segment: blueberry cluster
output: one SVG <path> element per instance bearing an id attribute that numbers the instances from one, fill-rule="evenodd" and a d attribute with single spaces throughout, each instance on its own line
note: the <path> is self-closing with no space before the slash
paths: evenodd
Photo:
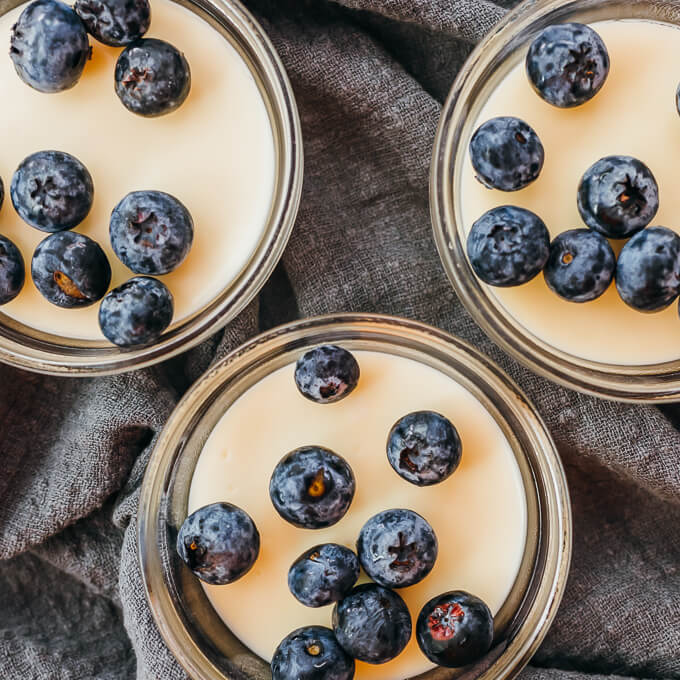
<path id="1" fill-rule="evenodd" d="M 18 167 L 11 181 L 10 196 L 14 209 L 28 225 L 51 234 L 37 246 L 31 262 L 31 279 L 47 301 L 64 308 L 86 307 L 103 299 L 99 309 L 99 324 L 105 337 L 122 348 L 153 344 L 171 323 L 174 305 L 172 294 L 161 281 L 149 277 L 163 275 L 175 270 L 187 256 L 193 241 L 194 225 L 189 211 L 177 198 L 161 191 L 134 191 L 123 198 L 113 210 L 110 221 L 110 244 L 121 262 L 137 276 L 107 294 L 112 274 L 108 259 L 99 244 L 83 234 L 69 232 L 88 216 L 94 200 L 94 182 L 83 162 L 63 151 L 45 150 L 29 155 Z M 106 45 L 123 48 L 115 68 L 115 85 L 118 96 L 129 110 L 142 116 L 159 116 L 177 109 L 187 97 L 190 87 L 190 70 L 184 55 L 163 40 L 142 38 L 149 28 L 151 14 L 148 0 L 76 0 L 73 8 L 56 0 L 36 0 L 25 8 L 12 30 L 10 56 L 21 79 L 39 92 L 60 92 L 76 85 L 91 53 L 87 33 Z M 7 238 L 0 235 L 0 306 L 17 297 L 25 283 L 25 264 L 19 248 Z M 0 179 L 0 206 L 4 197 L 4 186 Z"/>
<path id="2" fill-rule="evenodd" d="M 162 40 L 142 37 L 149 30 L 151 14 L 148 0 L 76 0 L 73 8 L 57 0 L 34 0 L 22 13 L 12 30 L 10 46 L 10 55 L 18 75 L 24 82 L 38 91 L 48 93 L 64 91 L 76 85 L 92 52 L 87 33 L 105 45 L 124 48 L 118 58 L 114 74 L 115 91 L 123 105 L 133 113 L 149 117 L 167 114 L 178 108 L 188 96 L 191 84 L 190 68 L 183 54 L 173 46 Z"/>
<path id="3" fill-rule="evenodd" d="M 439 541 L 427 520 L 410 509 L 392 508 L 370 517 L 359 531 L 355 550 L 333 543 L 316 544 L 301 554 L 288 570 L 288 588 L 300 603 L 313 608 L 334 604 L 331 629 L 312 625 L 294 630 L 278 645 L 271 662 L 272 680 L 349 680 L 355 676 L 355 659 L 372 664 L 387 663 L 401 653 L 413 634 L 410 612 L 396 589 L 415 585 L 427 577 L 436 563 Z M 320 446 L 305 446 L 286 454 L 276 466 L 270 480 L 269 494 L 273 505 L 282 518 L 302 530 L 322 529 L 338 522 L 346 515 L 355 494 L 356 481 L 348 463 L 340 455 Z M 177 553 L 197 577 L 210 584 L 229 584 L 246 574 L 258 556 L 260 535 L 247 513 L 225 502 L 201 507 L 184 521 L 177 538 Z M 462 591 L 448 591 L 424 604 L 416 624 L 416 640 L 426 657 L 438 665 L 457 668 L 477 661 L 490 650 L 493 639 L 493 616 L 481 599 Z M 388 434 L 386 452 L 390 467 L 405 480 L 420 487 L 440 483 L 454 473 L 462 457 L 462 444 L 455 426 L 442 415 L 429 411 L 418 411 L 400 418 Z M 360 371 L 356 358 L 347 349 L 325 344 L 305 352 L 296 363 L 294 379 L 301 396 L 319 405 L 337 402 L 348 397 L 358 387 Z M 356 585 L 361 567 L 370 581 Z"/>
<path id="4" fill-rule="evenodd" d="M 639 311 L 655 311 L 668 307 L 680 293 L 680 237 L 672 230 L 659 226 L 649 227 L 659 208 L 659 189 L 653 173 L 643 162 L 630 156 L 612 155 L 600 159 L 584 172 L 578 187 L 576 201 L 579 213 L 587 228 L 568 229 L 550 241 L 548 229 L 539 216 L 521 207 L 506 205 L 491 209 L 474 222 L 467 237 L 467 253 L 474 272 L 484 282 L 493 286 L 516 286 L 526 283 L 542 272 L 547 286 L 563 299 L 579 303 L 591 301 L 601 296 L 614 280 L 620 296 L 625 303 Z M 609 71 L 609 57 L 602 39 L 591 27 L 569 23 L 546 27 L 535 39 L 526 54 L 526 72 L 536 93 L 548 103 L 557 107 L 568 108 L 584 104 L 601 90 Z M 478 180 L 491 189 L 513 191 L 525 188 L 538 177 L 544 163 L 544 151 L 536 132 L 525 122 L 513 117 L 498 117 L 485 122 L 473 133 L 469 148 L 470 158 Z M 617 259 L 608 239 L 627 239 Z"/>

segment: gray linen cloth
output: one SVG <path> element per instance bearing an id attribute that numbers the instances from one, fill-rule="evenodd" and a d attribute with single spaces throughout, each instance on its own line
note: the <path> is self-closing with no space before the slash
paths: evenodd
<path id="1" fill-rule="evenodd" d="M 280 267 L 260 296 L 234 323 L 207 343 L 184 356 L 149 370 L 107 379 L 67 380 L 31 375 L 0 366 L 0 679 L 180 679 L 186 677 L 158 636 L 146 604 L 136 557 L 135 521 L 140 481 L 155 437 L 181 394 L 211 363 L 263 328 L 301 316 L 338 311 L 378 311 L 419 319 L 465 337 L 500 363 L 533 399 L 551 429 L 567 469 L 574 507 L 575 537 L 573 568 L 557 620 L 523 677 L 532 680 L 561 680 L 588 677 L 680 678 L 680 458 L 679 409 L 613 404 L 577 394 L 534 376 L 499 351 L 474 324 L 452 292 L 434 249 L 428 210 L 428 176 L 430 153 L 441 104 L 456 72 L 473 45 L 507 10 L 489 0 L 252 0 L 248 3 L 272 38 L 288 70 L 299 104 L 305 142 L 306 177 L 299 219 Z"/>

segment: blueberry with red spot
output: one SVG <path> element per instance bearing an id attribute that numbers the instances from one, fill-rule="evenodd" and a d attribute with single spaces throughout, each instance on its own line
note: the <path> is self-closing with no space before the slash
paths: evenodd
<path id="1" fill-rule="evenodd" d="M 488 188 L 504 191 L 516 191 L 525 187 L 538 178 L 544 163 L 544 149 L 536 132 L 524 121 L 514 117 L 504 116 L 488 120 L 475 131 L 469 145 L 470 158 L 478 180 Z"/>
<path id="2" fill-rule="evenodd" d="M 608 238 L 628 238 L 648 225 L 656 214 L 659 206 L 659 192 L 657 183 L 650 169 L 640 161 L 630 156 L 607 156 L 594 163 L 584 174 L 578 187 L 577 204 L 579 212 L 586 225 Z"/>
<path id="3" fill-rule="evenodd" d="M 40 293 L 52 304 L 66 308 L 86 307 L 95 303 L 105 295 L 111 280 L 111 269 L 105 253 L 97 243 L 88 237 L 72 231 L 62 231 L 50 235 L 37 246 L 32 259 L 31 268 L 32 279 Z"/>
<path id="4" fill-rule="evenodd" d="M 251 568 L 259 555 L 260 539 L 258 530 L 250 516 L 242 509 L 230 503 L 218 502 L 200 508 L 187 517 L 179 530 L 176 543 L 177 552 L 183 561 L 200 580 L 213 585 L 223 585 L 235 582 L 246 574 Z"/>
<path id="5" fill-rule="evenodd" d="M 361 529 L 357 543 L 357 553 L 361 564 L 368 576 L 377 583 L 388 588 L 400 588 L 410 586 L 420 582 L 428 575 L 434 566 L 438 552 L 438 541 L 433 529 L 423 517 L 411 510 L 403 509 L 391 509 L 379 513 L 370 518 Z"/>
<path id="6" fill-rule="evenodd" d="M 10 188 L 10 195 L 14 208 L 24 221 L 37 229 L 47 232 L 56 232 L 73 228 L 82 222 L 90 211 L 94 198 L 94 187 L 92 177 L 84 164 L 72 155 L 61 151 L 47 150 L 37 152 L 25 158 L 14 173 Z"/>
<path id="7" fill-rule="evenodd" d="M 150 7 L 148 0 L 75 0 L 74 9 L 90 34 L 100 42 L 107 45 L 117 47 L 123 47 L 142 37 L 148 31 L 151 16 Z"/>
<path id="8" fill-rule="evenodd" d="M 404 479 L 418 486 L 425 486 L 439 483 L 449 477 L 458 467 L 462 454 L 462 446 L 457 430 L 449 420 L 440 414 L 430 411 L 421 411 L 408 414 L 395 423 L 388 436 L 387 445 L 387 456 L 391 466 Z"/>
<path id="9" fill-rule="evenodd" d="M 272 680 L 352 680 L 355 674 L 355 661 L 342 648 L 331 630 L 321 626 L 309 626 L 297 629 L 284 638 L 275 651 L 271 663 Z"/>
<path id="10" fill-rule="evenodd" d="M 114 73 L 115 91 L 123 105 L 131 112 L 146 117 L 152 117 L 164 115 L 176 110 L 187 98 L 191 85 L 191 77 L 189 65 L 184 55 L 174 46 L 162 40 L 151 38 L 142 38 L 133 42 L 122 51 L 117 60 Z"/>
<path id="11" fill-rule="evenodd" d="M 544 267 L 549 255 L 550 237 L 546 225 L 537 215 L 525 209 L 509 205 L 492 208 L 474 222 L 467 238 L 467 251 L 470 263 L 476 275 L 487 284 L 502 287 L 521 285 L 536 277 Z"/>
<path id="12" fill-rule="evenodd" d="M 6 304 L 18 296 L 22 289 L 25 281 L 25 267 L 23 258 L 17 246 L 9 239 L 0 234 L 0 305 Z"/>
<path id="13" fill-rule="evenodd" d="M 138 274 L 155 275 L 167 274 L 177 268 L 187 256 L 193 242 L 194 230 L 193 221 L 187 208 L 174 196 L 160 191 L 136 191 L 128 194 L 114 207 L 110 220 L 109 230 L 111 243 L 114 251 L 119 258 L 129 269 Z"/>
<path id="14" fill-rule="evenodd" d="M 354 475 L 347 461 L 337 454 L 325 448 L 317 446 L 304 446 L 285 455 L 276 466 L 270 480 L 269 492 L 273 505 L 282 518 L 299 528 L 314 529 L 326 528 L 338 522 L 346 513 L 353 499 L 356 487 Z"/>
<path id="15" fill-rule="evenodd" d="M 525 66 L 528 77 L 535 91 L 544 101 L 556 107 L 567 108 L 578 106 L 585 103 L 597 94 L 604 84 L 609 72 L 610 62 L 607 49 L 599 34 L 587 25 L 575 23 L 549 25 L 533 41 L 527 53 Z"/>
<path id="16" fill-rule="evenodd" d="M 348 595 L 335 605 L 332 616 L 333 630 L 338 641 L 346 652 L 358 660 L 372 664 L 380 664 L 388 662 L 400 654 L 406 646 L 412 634 L 412 625 L 410 613 L 404 601 L 396 592 L 375 584 L 371 583 L 357 586 Z"/>
<path id="17" fill-rule="evenodd" d="M 90 47 L 86 31 L 80 19 L 70 6 L 56 0 L 34 0 L 23 10 L 11 32 L 10 53 L 15 69 L 21 80 L 33 88 L 44 93 L 59 92 L 73 87 L 80 78 L 90 54 Z"/>
<path id="18" fill-rule="evenodd" d="M 359 576 L 360 566 L 356 553 L 344 546 L 333 543 L 326 543 L 311 548 L 298 557 L 290 568 L 288 574 L 288 583 L 290 591 L 299 602 L 310 607 L 321 607 L 339 600 L 353 588 Z"/>
<path id="19" fill-rule="evenodd" d="M 348 396 L 357 386 L 360 374 L 359 366 L 354 356 L 346 349 L 333 345 L 323 345 L 312 349 L 303 354 L 297 361 L 294 374 L 296 385 L 301 394 L 308 399 L 317 403 L 326 404 L 336 402 Z"/>
<path id="20" fill-rule="evenodd" d="M 435 597 L 426 603 L 419 614 L 416 625 L 416 639 L 421 650 L 430 661 L 441 666 L 452 668 L 462 667 L 480 660 L 491 648 L 493 641 L 493 618 L 488 607 L 481 599 L 464 591 L 451 591 Z"/>

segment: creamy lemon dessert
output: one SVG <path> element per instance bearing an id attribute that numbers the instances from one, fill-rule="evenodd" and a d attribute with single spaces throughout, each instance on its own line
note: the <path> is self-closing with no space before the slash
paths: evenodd
<path id="1" fill-rule="evenodd" d="M 264 231 L 272 202 L 275 167 L 274 141 L 265 103 L 245 62 L 225 38 L 194 13 L 169 0 L 153 0 L 150 26 L 145 38 L 166 40 L 183 53 L 191 69 L 191 90 L 179 107 L 166 115 L 150 118 L 137 115 L 123 106 L 114 88 L 114 68 L 122 49 L 110 47 L 90 38 L 92 54 L 75 86 L 50 95 L 31 88 L 19 78 L 10 58 L 0 59 L 0 80 L 5 98 L 0 120 L 7 133 L 0 160 L 0 174 L 8 191 L 14 173 L 25 158 L 42 150 L 56 150 L 73 155 L 88 169 L 94 185 L 94 201 L 87 217 L 73 230 L 94 239 L 104 251 L 112 270 L 111 287 L 119 286 L 134 275 L 115 254 L 109 238 L 109 223 L 113 209 L 130 192 L 157 191 L 176 197 L 193 217 L 193 242 L 185 260 L 171 273 L 157 277 L 168 287 L 174 299 L 174 323 L 180 322 L 204 307 L 237 277 L 252 255 Z M 69 310 L 51 304 L 39 293 L 30 276 L 31 259 L 38 244 L 49 235 L 23 222 L 7 197 L 0 213 L 0 232 L 20 249 L 26 266 L 26 282 L 20 294 L 0 308 L 0 312 L 32 328 L 67 338 L 103 340 L 98 321 L 99 304 Z M 11 28 L 27 5 L 22 5 L 0 17 L 0 32 L 9 44 Z"/>
<path id="2" fill-rule="evenodd" d="M 582 176 L 601 158 L 631 157 L 640 161 L 652 172 L 658 186 L 658 207 L 646 231 L 659 225 L 675 232 L 680 231 L 680 194 L 675 188 L 677 173 L 673 149 L 680 144 L 680 123 L 675 98 L 680 75 L 674 65 L 680 57 L 680 31 L 674 26 L 640 20 L 596 22 L 590 25 L 600 37 L 609 55 L 609 73 L 594 96 L 576 107 L 560 108 L 561 102 L 549 103 L 533 90 L 525 64 L 526 50 L 517 55 L 519 62 L 508 65 L 490 91 L 474 122 L 473 131 L 496 117 L 515 117 L 533 128 L 544 150 L 544 162 L 532 181 L 514 192 L 488 188 L 479 181 L 468 152 L 457 185 L 462 221 L 467 232 L 486 211 L 509 205 L 530 211 L 543 221 L 552 239 L 569 230 L 587 228 L 576 200 Z M 644 314 L 625 303 L 613 282 L 598 299 L 582 303 L 571 302 L 552 292 L 541 272 L 522 286 L 488 288 L 496 299 L 522 327 L 542 341 L 566 353 L 592 361 L 628 365 L 652 364 L 677 359 L 680 355 L 680 322 L 676 303 L 653 313 Z M 619 255 L 627 240 L 609 239 L 614 255 Z M 629 198 L 621 188 L 621 200 Z"/>
<path id="3" fill-rule="evenodd" d="M 384 582 L 365 555 L 367 542 L 380 540 L 380 532 L 390 530 L 386 511 L 396 509 L 421 518 L 435 534 L 439 550 L 415 584 L 386 591 L 400 595 L 410 614 L 399 633 L 410 639 L 404 650 L 385 663 L 356 662 L 356 677 L 396 680 L 413 676 L 434 667 L 417 645 L 415 624 L 422 607 L 432 598 L 452 590 L 466 591 L 482 599 L 494 615 L 502 607 L 516 579 L 526 543 L 527 511 L 522 481 L 513 450 L 495 419 L 467 389 L 442 373 L 415 360 L 375 351 L 353 352 L 360 371 L 356 388 L 334 403 L 317 403 L 302 395 L 296 383 L 296 364 L 287 365 L 262 378 L 228 408 L 205 444 L 194 473 L 188 503 L 188 514 L 212 504 L 232 504 L 252 519 L 252 525 L 239 516 L 239 532 L 247 537 L 240 567 L 245 574 L 224 586 L 202 583 L 209 601 L 223 621 L 245 645 L 269 662 L 281 641 L 296 629 L 318 625 L 331 628 L 334 603 L 313 607 L 289 579 L 289 569 L 304 552 L 309 560 L 325 559 L 324 549 L 308 554 L 317 545 L 337 544 L 344 552 L 357 551 L 357 539 L 362 535 L 358 553 L 364 567 L 358 583 Z M 333 482 L 336 489 L 346 482 L 353 486 L 353 495 L 339 496 L 340 520 L 329 526 L 317 508 L 312 528 L 299 528 L 305 517 L 285 510 L 285 493 L 273 492 L 293 451 L 309 456 L 322 447 L 345 460 Z M 418 454 L 412 450 L 413 461 L 394 455 L 395 440 L 393 426 L 406 415 L 425 412 L 439 414 L 456 428 L 461 456 L 421 486 L 412 482 Z M 210 564 L 198 523 L 188 518 L 177 541 L 180 554 L 204 581 L 215 575 L 200 566 Z M 312 381 L 306 384 L 319 401 L 337 393 L 338 381 L 326 392 Z M 387 550 L 401 560 L 402 538 Z M 316 478 L 309 483 L 312 494 L 320 482 Z M 224 567 L 236 568 L 223 554 Z M 252 552 L 256 532 L 259 551 Z M 368 521 L 378 515 L 384 522 Z M 388 437 L 392 445 L 388 459 Z"/>

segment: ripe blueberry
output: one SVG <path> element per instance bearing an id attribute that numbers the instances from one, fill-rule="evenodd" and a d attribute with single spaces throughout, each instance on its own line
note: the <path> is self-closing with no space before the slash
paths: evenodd
<path id="1" fill-rule="evenodd" d="M 467 251 L 471 266 L 480 279 L 490 285 L 503 287 L 520 285 L 534 278 L 543 268 L 549 256 L 550 237 L 546 226 L 538 216 L 531 212 L 522 208 L 507 205 L 491 209 L 474 222 L 467 238 Z"/>
<path id="2" fill-rule="evenodd" d="M 258 557 L 260 545 L 259 533 L 253 521 L 245 511 L 229 503 L 222 502 L 208 505 L 200 508 L 186 518 L 178 533 L 176 546 L 179 556 L 199 579 L 212 585 L 225 585 L 238 580 L 248 572 Z"/>
<path id="3" fill-rule="evenodd" d="M 117 47 L 123 47 L 140 38 L 147 32 L 150 24 L 150 8 L 148 0 L 76 0 L 74 8 L 87 30 L 95 39 L 107 45 Z"/>
<path id="4" fill-rule="evenodd" d="M 310 607 L 320 607 L 337 601 L 350 591 L 358 579 L 360 568 L 358 558 L 352 550 L 334 543 L 326 543 L 314 547 L 306 551 L 295 560 L 288 573 L 288 583 L 291 593 L 303 604 Z"/>
<path id="5" fill-rule="evenodd" d="M 349 465 L 343 458 L 329 450 L 318 446 L 305 446 L 297 449 L 285 455 L 275 468 L 271 478 L 269 490 L 272 503 L 279 514 L 290 523 L 301 528 L 316 529 L 328 527 L 338 522 L 347 513 L 355 492 L 355 481 L 353 473 Z"/>
<path id="6" fill-rule="evenodd" d="M 544 161 L 544 149 L 536 133 L 530 126 L 520 119 L 506 116 L 491 119 L 480 126 L 472 136 L 469 147 L 471 161 L 479 181 L 489 188 L 505 191 L 514 191 L 524 188 L 539 177 Z"/>
<path id="7" fill-rule="evenodd" d="M 0 234 L 0 305 L 4 305 L 17 297 L 23 287 L 25 280 L 25 267 L 23 258 L 19 250 L 13 242 Z"/>
<path id="8" fill-rule="evenodd" d="M 608 156 L 599 160 L 588 169 L 583 176 L 578 187 L 577 200 L 578 210 L 586 225 L 609 238 L 628 238 L 649 224 L 656 214 L 659 206 L 658 186 L 652 173 L 646 165 L 634 158 L 626 156 Z"/>
<path id="9" fill-rule="evenodd" d="M 323 404 L 336 402 L 349 395 L 356 388 L 360 374 L 359 366 L 354 356 L 348 351 L 340 347 L 332 345 L 324 345 L 309 350 L 298 359 L 295 369 L 295 382 L 301 394 L 312 401 Z"/>
<path id="10" fill-rule="evenodd" d="M 67 231 L 51 234 L 38 245 L 32 259 L 31 272 L 33 281 L 42 295 L 51 303 L 64 308 L 72 308 L 89 306 L 102 298 L 108 289 L 111 278 L 111 268 L 104 252 L 95 241 L 79 233 Z"/>
<path id="11" fill-rule="evenodd" d="M 467 665 L 480 659 L 490 650 L 493 640 L 493 618 L 487 605 L 480 599 L 464 591 L 451 591 L 435 597 L 426 603 L 419 614 L 416 625 L 416 636 L 420 649 L 430 661 L 441 666 L 455 668 Z"/>
<path id="12" fill-rule="evenodd" d="M 576 23 L 567 23 L 549 26 L 540 33 L 530 46 L 526 59 L 526 72 L 531 83 L 538 95 L 549 104 L 562 108 L 567 108 L 581 105 L 596 95 L 604 84 L 609 72 L 609 57 L 606 47 L 598 34 L 588 26 Z"/>
<path id="13" fill-rule="evenodd" d="M 595 299 L 605 292 L 613 279 L 616 266 L 616 258 L 610 244 L 600 233 L 587 229 L 573 229 L 558 235 L 551 243 L 549 257 L 544 269 L 544 278 L 549 288 L 564 299 L 574 302 L 587 302 Z"/>

